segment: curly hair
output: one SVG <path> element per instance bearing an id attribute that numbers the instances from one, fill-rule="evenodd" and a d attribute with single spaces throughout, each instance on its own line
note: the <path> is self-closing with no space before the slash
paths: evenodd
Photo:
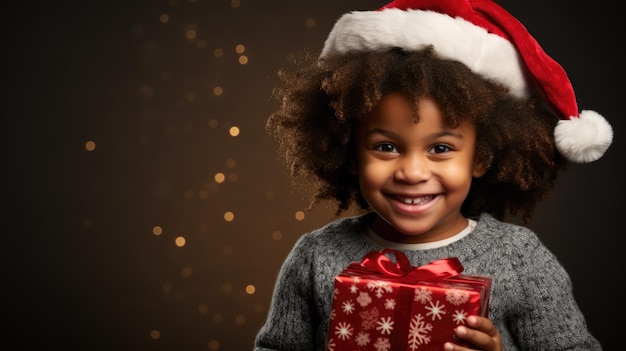
<path id="1" fill-rule="evenodd" d="M 384 96 L 392 92 L 400 92 L 409 98 L 416 112 L 420 97 L 429 97 L 437 101 L 449 126 L 454 127 L 467 118 L 475 124 L 477 132 L 476 158 L 489 169 L 482 177 L 473 179 L 470 191 L 462 206 L 462 215 L 470 217 L 486 212 L 502 220 L 507 214 L 516 215 L 520 212 L 526 224 L 531 222 L 536 203 L 546 197 L 551 196 L 559 170 L 567 166 L 567 162 L 556 149 L 552 132 L 559 119 L 548 108 L 538 94 L 526 99 L 514 98 L 504 86 L 479 76 L 457 61 L 441 59 L 429 48 L 418 51 L 405 51 L 395 48 L 384 52 L 353 53 L 320 59 L 308 53 L 290 70 L 278 71 L 282 84 L 273 91 L 280 107 L 267 119 L 266 129 L 278 140 L 279 153 L 293 177 L 315 181 L 316 191 L 311 202 L 311 206 L 320 200 L 336 200 L 336 215 L 354 205 L 359 209 L 367 211 L 371 209 L 360 193 L 358 177 L 348 170 L 355 157 L 355 125 L 366 118 Z"/>

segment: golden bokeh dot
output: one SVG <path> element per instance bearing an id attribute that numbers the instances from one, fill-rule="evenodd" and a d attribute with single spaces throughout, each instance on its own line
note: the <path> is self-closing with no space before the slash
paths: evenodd
<path id="1" fill-rule="evenodd" d="M 193 92 L 188 92 L 186 93 L 185 94 L 185 100 L 189 102 L 193 102 L 195 100 L 196 96 L 197 95 Z"/>
<path id="2" fill-rule="evenodd" d="M 198 307 L 198 312 L 201 314 L 206 314 L 208 311 L 208 306 L 205 304 L 199 304 Z"/>
<path id="3" fill-rule="evenodd" d="M 184 267 L 181 271 L 181 275 L 186 278 L 190 277 L 192 274 L 192 269 L 189 267 Z"/>
<path id="4" fill-rule="evenodd" d="M 295 214 L 295 216 L 296 220 L 301 221 L 305 218 L 305 213 L 302 211 L 297 211 Z"/>
<path id="5" fill-rule="evenodd" d="M 256 289 L 256 287 L 254 285 L 250 284 L 246 286 L 245 290 L 248 295 L 253 295 L 255 293 Z"/>
<path id="6" fill-rule="evenodd" d="M 275 240 L 280 240 L 282 237 L 282 232 L 277 230 L 276 230 L 272 232 L 272 238 Z"/>
<path id="7" fill-rule="evenodd" d="M 218 121 L 215 119 L 213 118 L 208 121 L 208 126 L 211 128 L 216 128 L 218 125 Z"/>
<path id="8" fill-rule="evenodd" d="M 208 346 L 209 350 L 213 351 L 221 349 L 220 348 L 220 344 L 218 340 L 210 340 L 208 344 Z"/>
<path id="9" fill-rule="evenodd" d="M 196 38 L 197 36 L 197 31 L 194 29 L 188 29 L 185 33 L 185 37 L 190 40 L 192 40 Z"/>
<path id="10" fill-rule="evenodd" d="M 221 314 L 217 313 L 214 313 L 212 317 L 212 321 L 215 323 L 221 323 L 223 320 L 223 316 Z"/>
<path id="11" fill-rule="evenodd" d="M 208 199 L 209 195 L 209 192 L 206 190 L 200 190 L 198 193 L 198 197 L 203 200 L 204 200 Z"/>
<path id="12" fill-rule="evenodd" d="M 228 211 L 224 213 L 223 217 L 225 221 L 229 222 L 233 221 L 235 216 L 233 212 L 229 211 Z"/>
<path id="13" fill-rule="evenodd" d="M 245 324 L 246 320 L 246 317 L 240 314 L 235 317 L 235 323 L 239 325 L 241 325 Z"/>
<path id="14" fill-rule="evenodd" d="M 254 307 L 254 311 L 259 314 L 264 312 L 265 310 L 265 309 L 264 305 L 260 304 L 256 304 Z"/>
<path id="15" fill-rule="evenodd" d="M 161 14 L 159 18 L 159 19 L 161 23 L 165 23 L 169 22 L 170 17 L 169 16 L 168 14 Z"/>
<path id="16" fill-rule="evenodd" d="M 236 45 L 235 49 L 236 53 L 241 54 L 244 52 L 245 52 L 245 46 L 241 44 L 237 44 L 239 45 Z"/>
<path id="17" fill-rule="evenodd" d="M 305 20 L 305 26 L 308 28 L 314 28 L 316 24 L 316 23 L 315 19 L 311 18 L 309 18 Z"/>
<path id="18" fill-rule="evenodd" d="M 167 293 L 171 292 L 173 289 L 173 288 L 172 284 L 168 283 L 164 283 L 162 286 L 162 290 Z"/>
<path id="19" fill-rule="evenodd" d="M 155 340 L 160 338 L 160 331 L 155 329 L 156 330 L 151 330 L 150 335 L 151 338 Z"/>
<path id="20" fill-rule="evenodd" d="M 192 199 L 194 196 L 194 192 L 191 190 L 186 190 L 183 195 L 185 199 Z"/>
<path id="21" fill-rule="evenodd" d="M 245 55 L 241 55 L 243 56 L 240 56 L 238 60 L 241 65 L 246 65 L 248 62 L 249 61 L 247 56 Z"/>
<path id="22" fill-rule="evenodd" d="M 218 48 L 216 49 L 214 49 L 213 53 L 214 57 L 219 58 L 223 57 L 224 51 L 222 49 Z"/>
<path id="23" fill-rule="evenodd" d="M 85 144 L 85 149 L 88 151 L 94 151 L 96 147 L 96 145 L 94 141 L 87 141 Z"/>
<path id="24" fill-rule="evenodd" d="M 157 225 L 152 228 L 152 231 L 153 235 L 159 236 L 159 235 L 163 234 L 163 229 L 162 227 Z"/>
<path id="25" fill-rule="evenodd" d="M 175 238 L 175 245 L 179 247 L 181 247 L 185 246 L 186 242 L 186 240 L 183 236 L 179 236 Z"/>
<path id="26" fill-rule="evenodd" d="M 231 158 L 226 160 L 226 167 L 230 168 L 234 168 L 236 165 L 236 160 Z"/>
<path id="27" fill-rule="evenodd" d="M 240 130 L 239 127 L 236 126 L 232 126 L 229 130 L 229 134 L 234 137 L 238 136 L 240 134 Z"/>
<path id="28" fill-rule="evenodd" d="M 214 175 L 214 179 L 216 183 L 223 183 L 225 180 L 225 175 L 222 173 L 217 173 Z"/>
<path id="29" fill-rule="evenodd" d="M 240 0 L 231 0 L 230 3 L 231 7 L 235 8 L 239 8 L 241 4 L 240 5 Z"/>
<path id="30" fill-rule="evenodd" d="M 223 93 L 223 88 L 221 86 L 217 86 L 213 88 L 213 94 L 217 96 L 221 96 Z"/>

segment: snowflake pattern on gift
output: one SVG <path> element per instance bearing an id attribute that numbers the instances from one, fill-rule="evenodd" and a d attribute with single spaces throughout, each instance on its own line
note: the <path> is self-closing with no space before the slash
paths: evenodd
<path id="1" fill-rule="evenodd" d="M 443 315 L 447 314 L 446 313 L 445 309 L 444 311 L 445 305 L 441 304 L 440 306 L 439 301 L 438 299 L 434 305 L 431 300 L 430 305 L 431 306 L 426 306 L 425 308 L 431 312 L 426 313 L 427 317 L 429 315 L 431 316 L 433 321 L 438 318 L 440 320 L 442 319 L 442 315 Z"/>
<path id="2" fill-rule="evenodd" d="M 327 349 L 325 350 L 330 351 L 334 351 L 334 349 L 336 345 L 334 342 L 333 338 L 331 338 L 328 340 Z"/>
<path id="3" fill-rule="evenodd" d="M 335 328 L 335 333 L 338 337 L 339 339 L 344 340 L 350 339 L 353 333 L 353 327 L 348 323 L 344 322 L 340 322 Z"/>
<path id="4" fill-rule="evenodd" d="M 377 323 L 378 327 L 377 325 L 376 329 L 379 330 L 381 334 L 385 335 L 386 334 L 391 334 L 394 328 L 393 327 L 394 322 L 391 317 L 384 318 L 383 316 Z"/>
<path id="5" fill-rule="evenodd" d="M 347 300 L 342 303 L 342 309 L 345 314 L 350 314 L 355 311 L 356 307 L 355 303 L 351 300 Z"/>
<path id="6" fill-rule="evenodd" d="M 372 299 L 367 292 L 360 292 L 359 295 L 360 296 L 356 298 L 357 302 L 364 308 L 372 302 Z"/>
<path id="7" fill-rule="evenodd" d="M 350 292 L 353 294 L 356 294 L 359 290 L 357 285 L 356 284 L 352 284 L 350 288 Z"/>
<path id="8" fill-rule="evenodd" d="M 468 301 L 470 296 L 470 292 L 466 290 L 456 289 L 451 289 L 447 291 L 446 292 L 446 300 L 456 306 L 460 306 L 459 305 L 467 302 Z"/>
<path id="9" fill-rule="evenodd" d="M 369 330 L 375 327 L 377 321 L 380 315 L 380 311 L 377 307 L 373 307 L 372 309 L 365 311 L 359 313 L 359 317 L 360 315 L 362 321 L 361 324 L 361 328 L 364 330 Z"/>
<path id="10" fill-rule="evenodd" d="M 331 311 L 330 315 L 330 319 L 333 320 L 334 320 L 334 319 L 336 316 L 336 310 L 333 308 Z"/>
<path id="11" fill-rule="evenodd" d="M 335 288 L 333 292 L 333 300 L 336 300 L 339 294 L 339 289 L 337 288 Z"/>
<path id="12" fill-rule="evenodd" d="M 368 281 L 367 288 L 370 289 L 373 293 L 374 291 L 376 298 L 381 298 L 385 292 L 389 293 L 393 292 L 393 289 L 390 283 L 385 281 L 374 280 L 369 282 Z"/>
<path id="13" fill-rule="evenodd" d="M 391 348 L 391 344 L 389 339 L 387 338 L 379 337 L 374 345 L 373 345 L 377 351 L 389 351 Z"/>
<path id="14" fill-rule="evenodd" d="M 423 304 L 424 304 L 431 301 L 432 297 L 432 291 L 423 287 L 419 288 L 415 288 L 415 294 L 414 301 L 417 301 Z"/>
<path id="15" fill-rule="evenodd" d="M 365 332 L 360 332 L 355 338 L 355 343 L 356 341 L 357 345 L 362 347 L 367 345 L 371 342 L 370 338 L 370 334 Z"/>
<path id="16" fill-rule="evenodd" d="M 384 307 L 389 310 L 391 310 L 395 309 L 396 305 L 396 303 L 395 299 L 386 299 L 385 302 Z"/>
<path id="17" fill-rule="evenodd" d="M 465 321 L 467 317 L 467 313 L 463 310 L 455 310 L 454 314 L 453 315 L 453 320 L 457 325 L 460 324 L 465 324 Z"/>
<path id="18" fill-rule="evenodd" d="M 419 313 L 413 316 L 410 322 L 408 338 L 408 344 L 411 350 L 417 350 L 419 345 L 427 344 L 431 341 L 431 337 L 429 335 L 433 328 L 433 325 L 425 322 L 424 317 Z"/>

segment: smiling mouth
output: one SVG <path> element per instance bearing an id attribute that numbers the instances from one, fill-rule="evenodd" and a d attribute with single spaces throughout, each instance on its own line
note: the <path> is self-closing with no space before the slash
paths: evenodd
<path id="1" fill-rule="evenodd" d="M 411 197 L 395 196 L 396 199 L 401 202 L 408 205 L 418 205 L 426 203 L 432 200 L 436 196 L 432 195 L 427 195 L 429 196 Z"/>

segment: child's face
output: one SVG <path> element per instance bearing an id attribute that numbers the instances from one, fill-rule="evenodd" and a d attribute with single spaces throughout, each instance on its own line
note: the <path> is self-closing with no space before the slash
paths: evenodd
<path id="1" fill-rule="evenodd" d="M 357 163 L 354 168 L 359 177 L 361 193 L 379 217 L 373 228 L 378 234 L 389 240 L 408 243 L 430 242 L 447 238 L 461 231 L 468 223 L 460 212 L 461 206 L 469 191 L 473 176 L 481 176 L 485 171 L 474 162 L 476 138 L 475 128 L 471 122 L 465 121 L 457 128 L 453 129 L 445 125 L 438 106 L 430 99 L 421 99 L 419 111 L 420 121 L 415 123 L 410 103 L 402 94 L 393 93 L 386 96 L 365 122 L 357 127 Z"/>

